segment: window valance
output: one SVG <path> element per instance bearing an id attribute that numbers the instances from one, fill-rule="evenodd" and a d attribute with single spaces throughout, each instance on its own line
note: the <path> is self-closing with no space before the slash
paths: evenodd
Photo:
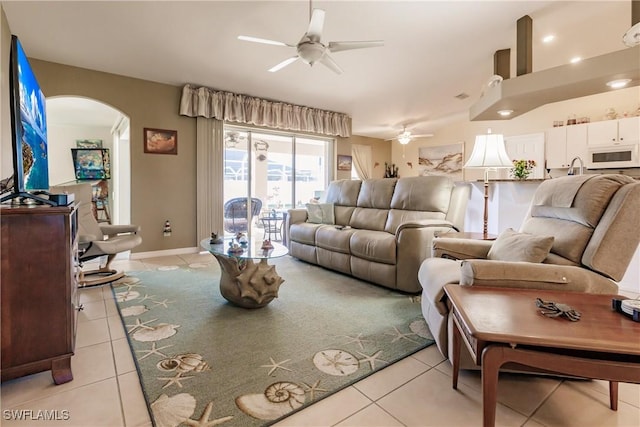
<path id="1" fill-rule="evenodd" d="M 180 114 L 184 116 L 213 118 L 221 120 L 287 130 L 309 132 L 326 135 L 346 137 L 351 136 L 351 118 L 345 114 L 279 102 L 275 102 L 263 99 L 235 93 L 219 91 L 204 87 L 196 88 L 188 84 L 184 86 L 180 106 Z"/>

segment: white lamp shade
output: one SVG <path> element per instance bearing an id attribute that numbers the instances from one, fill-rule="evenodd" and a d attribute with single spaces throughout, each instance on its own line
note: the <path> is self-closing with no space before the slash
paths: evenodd
<path id="1" fill-rule="evenodd" d="M 464 168 L 513 168 L 513 163 L 506 152 L 503 136 L 500 134 L 486 134 L 476 136 L 474 147 L 471 156 L 464 166 Z"/>

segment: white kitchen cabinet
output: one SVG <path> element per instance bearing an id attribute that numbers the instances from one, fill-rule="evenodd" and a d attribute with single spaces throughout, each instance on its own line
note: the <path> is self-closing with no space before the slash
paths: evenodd
<path id="1" fill-rule="evenodd" d="M 573 158 L 578 157 L 586 163 L 587 149 L 587 124 L 581 124 L 577 125 L 573 125 L 547 129 L 546 134 L 545 152 L 546 166 L 549 169 L 557 169 L 568 168 Z M 574 166 L 578 167 L 580 163 L 576 162 Z"/>
<path id="2" fill-rule="evenodd" d="M 632 117 L 616 120 L 610 120 L 588 123 L 588 146 L 606 146 L 626 144 L 634 144 L 640 142 L 640 117 Z"/>

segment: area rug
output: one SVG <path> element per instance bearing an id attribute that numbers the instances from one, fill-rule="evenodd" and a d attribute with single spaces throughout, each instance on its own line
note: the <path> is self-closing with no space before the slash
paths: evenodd
<path id="1" fill-rule="evenodd" d="M 114 284 L 113 290 L 134 357 L 152 419 L 157 427 L 188 425 L 261 426 L 268 425 L 434 343 L 421 313 L 419 298 L 393 291 L 290 258 L 284 257 L 273 261 L 277 271 L 285 280 L 276 299 L 262 309 L 246 309 L 235 306 L 224 299 L 219 292 L 219 268 L 217 262 L 162 267 L 158 270 L 134 272 Z"/>

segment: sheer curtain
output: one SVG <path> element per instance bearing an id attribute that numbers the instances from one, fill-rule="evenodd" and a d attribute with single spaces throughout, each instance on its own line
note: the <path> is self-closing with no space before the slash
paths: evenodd
<path id="1" fill-rule="evenodd" d="M 231 122 L 237 122 L 272 128 L 316 133 L 326 135 L 345 137 L 351 136 L 351 119 L 348 115 L 324 110 L 272 101 L 229 92 L 224 92 L 202 87 L 196 88 L 190 85 L 184 85 L 180 106 L 180 114 L 192 117 L 200 117 L 211 118 Z"/>
<path id="2" fill-rule="evenodd" d="M 223 150 L 223 122 L 220 120 L 197 117 L 196 142 L 197 150 L 197 182 L 196 186 L 197 202 L 197 232 L 198 240 L 208 237 L 213 232 L 223 235 L 223 169 L 224 165 Z"/>
<path id="3" fill-rule="evenodd" d="M 353 165 L 358 176 L 361 180 L 370 179 L 372 178 L 373 171 L 372 170 L 372 150 L 370 146 L 366 145 L 357 145 L 353 144 L 351 148 L 352 149 Z"/>

